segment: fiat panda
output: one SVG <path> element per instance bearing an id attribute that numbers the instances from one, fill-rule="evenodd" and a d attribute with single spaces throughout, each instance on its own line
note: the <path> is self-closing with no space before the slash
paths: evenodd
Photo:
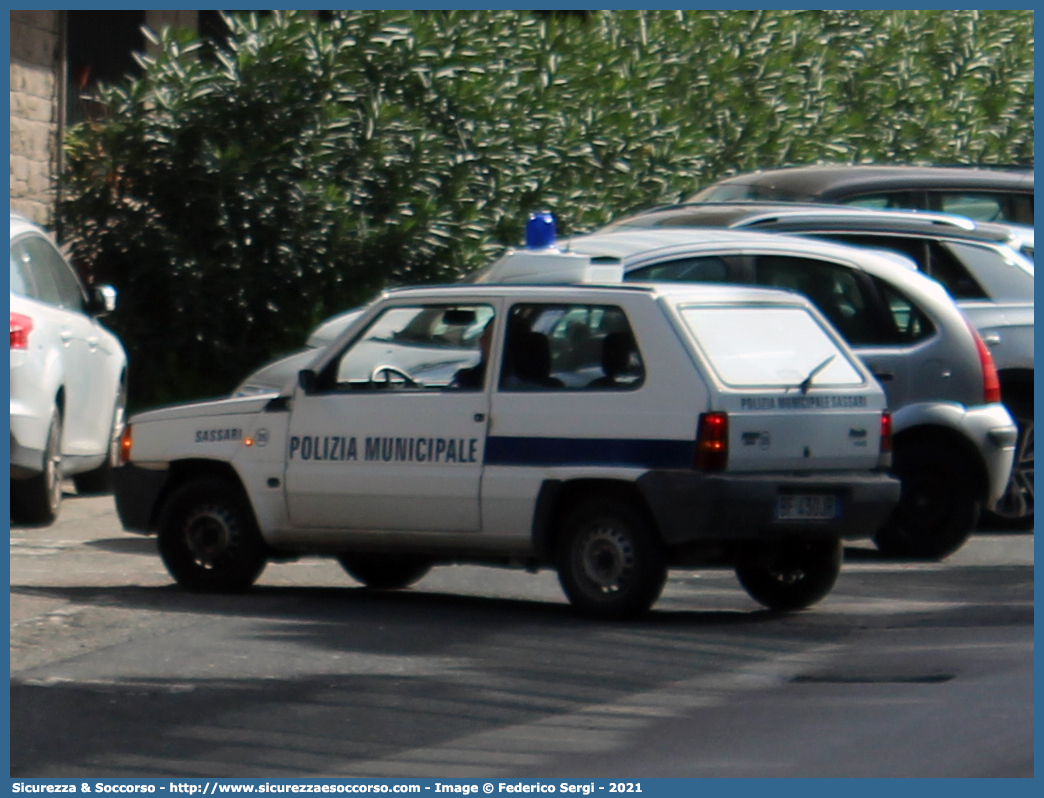
<path id="1" fill-rule="evenodd" d="M 749 595 L 769 608 L 805 609 L 830 592 L 840 572 L 843 540 L 872 537 L 899 499 L 899 483 L 890 474 L 890 417 L 880 385 L 813 305 L 797 293 L 765 288 L 671 284 L 552 284 L 542 259 L 579 271 L 588 282 L 615 282 L 600 264 L 576 255 L 522 252 L 505 258 L 515 271 L 496 283 L 390 290 L 373 302 L 284 389 L 137 413 L 126 427 L 115 477 L 117 509 L 126 529 L 157 534 L 160 555 L 176 582 L 193 591 L 237 591 L 253 585 L 268 561 L 315 554 L 336 557 L 350 576 L 372 589 L 406 588 L 435 566 L 462 563 L 555 570 L 571 604 L 590 616 L 620 616 L 644 612 L 658 599 L 670 568 L 732 567 Z"/>

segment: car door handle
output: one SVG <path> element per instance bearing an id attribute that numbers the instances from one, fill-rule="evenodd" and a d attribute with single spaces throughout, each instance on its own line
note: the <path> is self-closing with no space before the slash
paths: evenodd
<path id="1" fill-rule="evenodd" d="M 988 333 L 983 336 L 983 342 L 990 346 L 994 346 L 998 345 L 1002 341 L 1001 336 L 997 333 Z"/>
<path id="2" fill-rule="evenodd" d="M 474 413 L 473 419 L 476 423 L 480 423 L 486 420 L 486 416 L 484 413 Z"/>
<path id="3" fill-rule="evenodd" d="M 59 331 L 59 336 L 63 343 L 68 344 L 71 340 L 73 336 L 71 331 L 64 329 Z"/>
<path id="4" fill-rule="evenodd" d="M 92 337 L 87 338 L 87 343 L 90 349 L 93 350 L 97 348 L 99 344 L 99 337 Z"/>
<path id="5" fill-rule="evenodd" d="M 894 373 L 890 372 L 881 371 L 873 370 L 872 373 L 876 379 L 882 382 L 886 382 L 890 381 L 894 379 Z"/>

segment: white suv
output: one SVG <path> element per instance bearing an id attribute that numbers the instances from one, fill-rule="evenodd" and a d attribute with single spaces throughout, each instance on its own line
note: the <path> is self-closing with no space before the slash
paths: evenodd
<path id="1" fill-rule="evenodd" d="M 801 295 L 764 289 L 720 286 L 620 285 L 615 286 L 490 284 L 395 290 L 378 299 L 283 390 L 161 409 L 132 416 L 120 448 L 125 464 L 114 470 L 117 508 L 126 529 L 158 534 L 160 555 L 178 584 L 201 591 L 249 588 L 269 559 L 309 554 L 335 555 L 349 574 L 370 588 L 403 588 L 423 577 L 432 565 L 459 563 L 557 569 L 565 594 L 578 609 L 600 617 L 641 612 L 657 601 L 669 567 L 733 566 L 746 591 L 765 606 L 781 609 L 805 608 L 829 593 L 841 568 L 841 539 L 872 536 L 898 501 L 899 483 L 889 475 L 890 421 L 881 387 L 826 320 Z"/>
<path id="2" fill-rule="evenodd" d="M 62 493 L 62 476 L 72 476 L 79 492 L 107 491 L 118 439 L 124 423 L 126 356 L 120 341 L 99 323 L 98 317 L 115 309 L 115 291 L 106 285 L 87 290 L 52 240 L 37 226 L 12 213 L 10 224 L 11 267 L 10 342 L 11 519 L 18 524 L 49 524 L 58 516 Z"/>

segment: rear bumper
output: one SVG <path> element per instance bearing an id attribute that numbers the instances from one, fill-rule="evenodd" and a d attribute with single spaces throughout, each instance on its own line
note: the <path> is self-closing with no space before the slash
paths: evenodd
<path id="1" fill-rule="evenodd" d="M 992 404 L 968 409 L 963 421 L 962 427 L 971 440 L 976 444 L 983 458 L 987 477 L 987 493 L 985 497 L 986 507 L 992 508 L 1004 493 L 1010 479 L 1018 437 L 1018 430 L 1008 410 L 1002 404 Z"/>
<path id="2" fill-rule="evenodd" d="M 10 439 L 10 478 L 15 479 L 26 479 L 41 473 L 43 469 L 43 460 L 44 454 L 43 449 L 38 449 L 22 444 L 16 436 L 14 429 L 12 428 Z"/>
<path id="3" fill-rule="evenodd" d="M 157 502 L 170 474 L 167 470 L 144 469 L 133 465 L 123 465 L 113 470 L 112 475 L 113 488 L 117 513 L 124 528 L 129 531 L 148 534 L 156 531 L 157 513 Z"/>
<path id="4" fill-rule="evenodd" d="M 741 475 L 714 474 L 677 470 L 650 471 L 638 480 L 638 484 L 656 519 L 664 541 L 670 545 L 698 541 L 730 541 L 772 539 L 797 533 L 835 536 L 844 539 L 871 538 L 885 521 L 899 500 L 900 482 L 886 473 L 841 472 L 824 475 L 755 474 Z M 829 520 L 777 520 L 776 511 L 779 498 L 788 494 L 831 494 L 837 497 L 841 507 L 837 517 Z"/>
<path id="5" fill-rule="evenodd" d="M 32 477 L 43 471 L 43 460 L 50 424 L 51 406 L 45 408 L 46 413 L 34 412 L 32 406 L 12 399 L 10 406 L 10 451 L 11 477 L 16 479 Z"/>

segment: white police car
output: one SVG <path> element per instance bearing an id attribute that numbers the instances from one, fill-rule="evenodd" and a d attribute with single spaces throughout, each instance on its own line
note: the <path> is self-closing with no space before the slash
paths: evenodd
<path id="1" fill-rule="evenodd" d="M 615 277 L 590 259 L 548 251 L 510 253 L 501 260 L 501 282 L 386 291 L 283 392 L 202 402 L 134 415 L 122 439 L 115 497 L 122 522 L 130 530 L 158 534 L 160 554 L 176 581 L 191 590 L 243 590 L 255 582 L 268 560 L 308 554 L 335 555 L 350 575 L 371 588 L 401 588 L 419 580 L 433 565 L 457 563 L 556 568 L 569 601 L 587 614 L 609 616 L 645 611 L 658 599 L 670 567 L 732 566 L 751 597 L 773 609 L 803 609 L 829 593 L 840 571 L 842 539 L 870 538 L 899 499 L 899 483 L 889 475 L 890 419 L 881 388 L 825 319 L 803 296 L 773 289 L 679 284 L 531 284 L 583 278 L 612 281 Z"/>

